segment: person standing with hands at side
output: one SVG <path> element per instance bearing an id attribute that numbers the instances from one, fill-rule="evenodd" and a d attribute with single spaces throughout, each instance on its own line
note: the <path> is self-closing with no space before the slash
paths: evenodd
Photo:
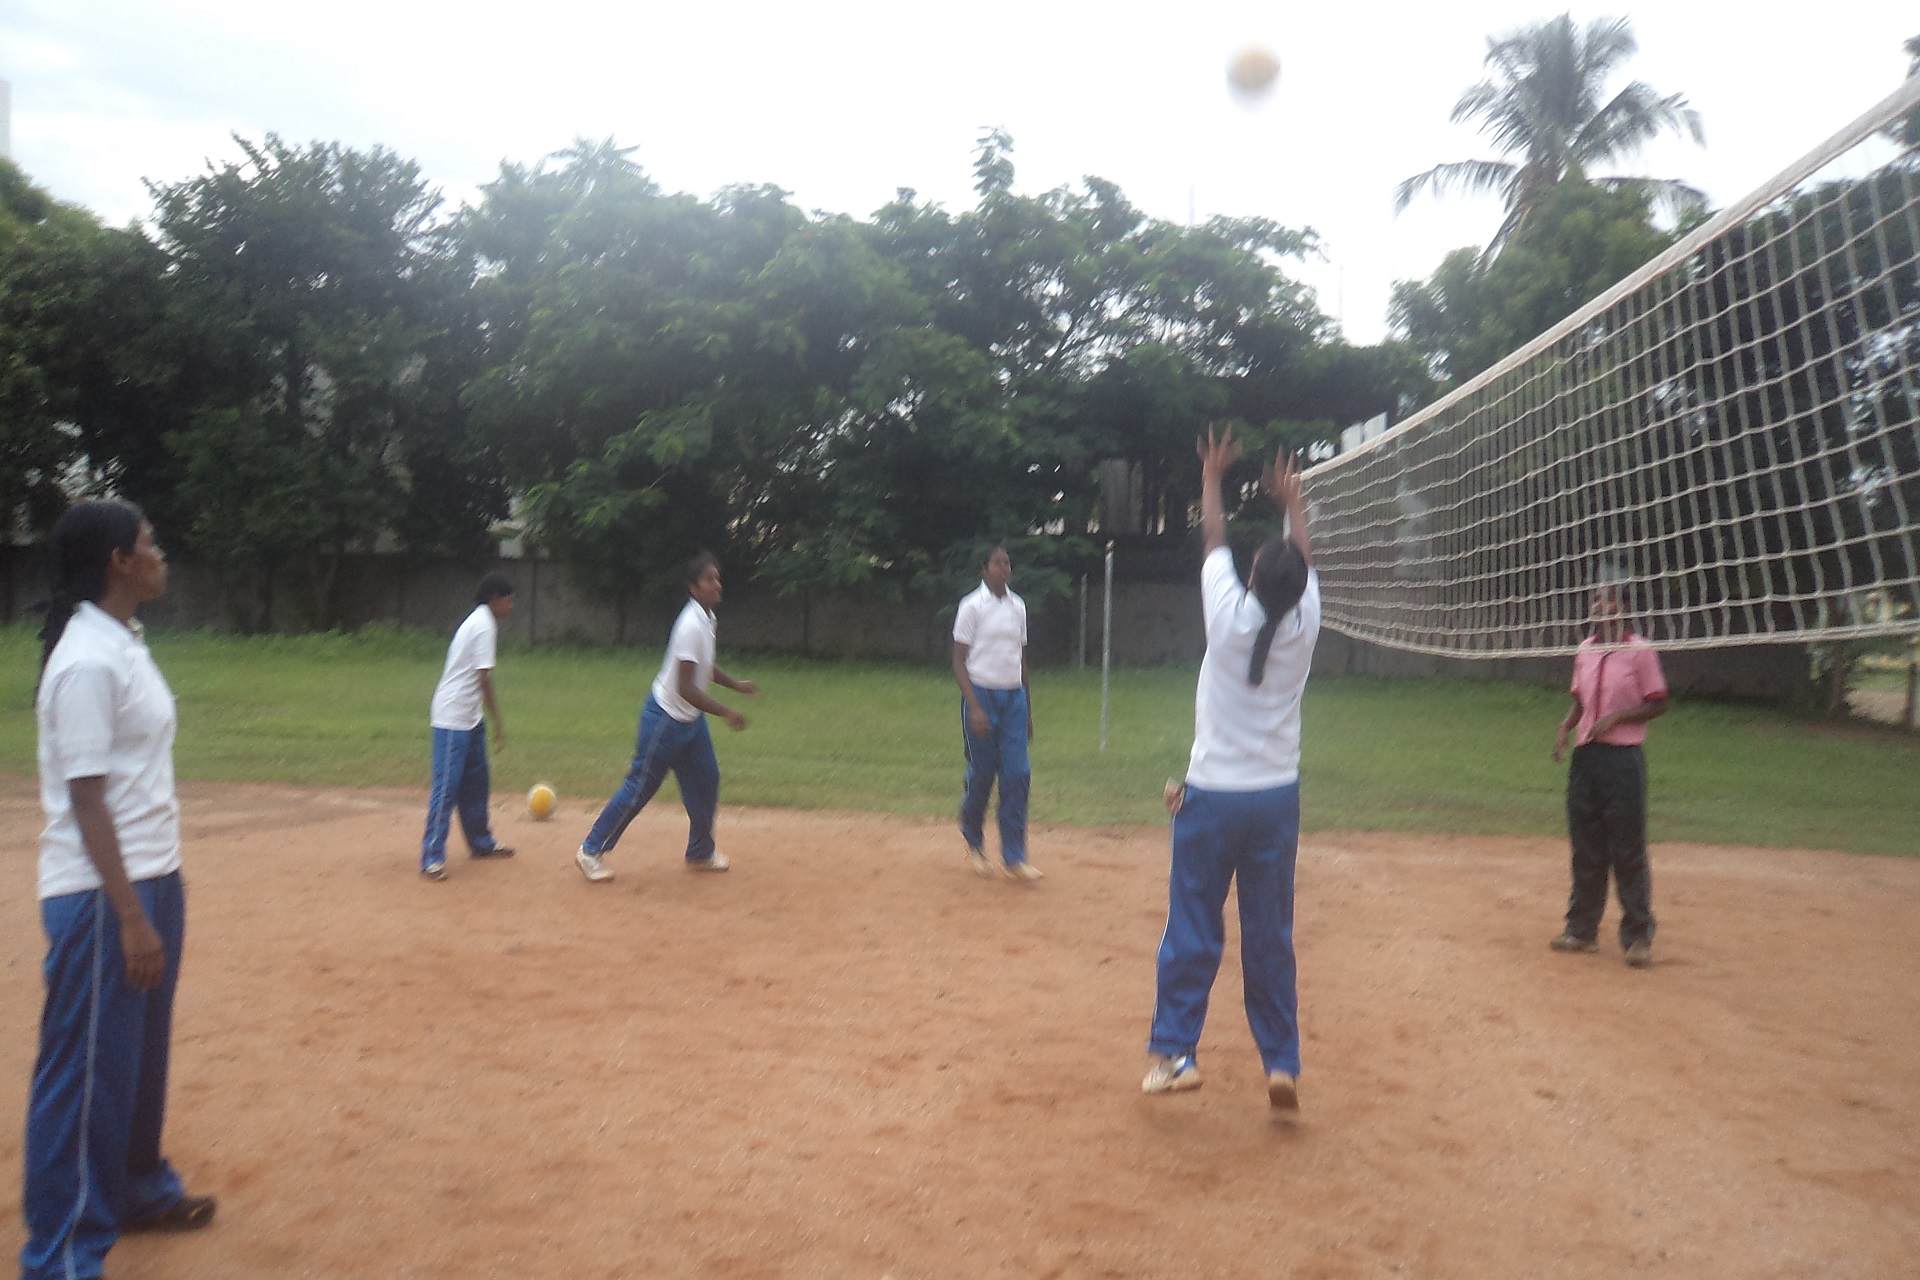
<path id="1" fill-rule="evenodd" d="M 214 1198 L 189 1194 L 160 1149 L 167 1096 L 173 1011 L 184 946 L 185 904 L 173 748 L 177 724 L 174 698 L 145 643 L 135 612 L 167 591 L 168 563 L 140 509 L 122 501 L 85 501 L 64 512 L 50 534 L 53 588 L 42 636 L 41 674 L 35 697 L 41 800 L 47 823 L 39 839 L 38 894 L 47 944 L 44 1006 L 25 1131 L 23 1207 L 28 1236 L 20 1256 L 21 1280 L 98 1280 L 106 1255 L 122 1233 L 200 1229 L 215 1218 Z"/>
<path id="2" fill-rule="evenodd" d="M 1591 634 L 1582 642 L 1574 660 L 1570 708 L 1558 728 L 1552 759 L 1559 763 L 1571 737 L 1575 744 L 1568 776 L 1566 804 L 1571 848 L 1571 886 L 1563 931 L 1549 943 L 1554 951 L 1594 953 L 1611 873 L 1622 910 L 1619 934 L 1627 965 L 1641 969 L 1651 964 L 1655 924 L 1651 904 L 1651 877 L 1647 846 L 1647 774 L 1643 748 L 1649 723 L 1669 706 L 1668 689 L 1656 648 L 1627 624 L 1618 574 L 1608 573 L 1596 584 L 1590 599 Z"/>
<path id="3" fill-rule="evenodd" d="M 1197 686 L 1194 740 L 1184 787 L 1170 786 L 1165 797 L 1172 819 L 1168 917 L 1157 957 L 1157 999 L 1148 1043 L 1149 1065 L 1141 1089 L 1152 1096 L 1198 1088 L 1197 1048 L 1224 945 L 1223 909 L 1229 886 L 1237 879 L 1245 1009 L 1267 1077 L 1269 1107 L 1288 1116 L 1297 1114 L 1301 1060 L 1293 937 L 1295 870 L 1300 817 L 1300 707 L 1320 623 L 1320 601 L 1297 462 L 1278 455 L 1264 477 L 1268 494 L 1286 519 L 1286 534 L 1262 544 L 1251 562 L 1248 585 L 1241 585 L 1228 544 L 1222 484 L 1239 451 L 1229 430 L 1217 438 L 1212 430 L 1196 444 L 1203 468 L 1201 504 L 1205 551 L 1201 580 L 1206 646 Z"/>
<path id="4" fill-rule="evenodd" d="M 487 720 L 493 724 L 496 748 L 505 747 L 504 725 L 492 681 L 499 625 L 512 614 L 514 595 L 510 580 L 498 573 L 487 573 L 477 585 L 473 607 L 452 640 L 430 708 L 432 758 L 429 809 L 420 855 L 420 875 L 437 882 L 446 878 L 445 852 L 452 815 L 457 807 L 465 840 L 473 858 L 507 858 L 516 852 L 493 839 L 489 818 L 490 779 L 486 739 Z"/>
<path id="5" fill-rule="evenodd" d="M 1031 884 L 1044 876 L 1027 858 L 1027 818 L 1031 776 L 1029 745 L 1034 735 L 1026 660 L 1027 620 L 1025 602 L 1009 588 L 1013 568 L 1005 545 L 995 545 L 983 564 L 981 586 L 960 601 L 952 635 L 952 672 L 960 690 L 965 776 L 959 821 L 970 867 L 983 877 L 995 874 L 984 850 L 984 816 L 996 778 L 1000 789 L 997 817 L 1004 870 L 1009 879 Z"/>

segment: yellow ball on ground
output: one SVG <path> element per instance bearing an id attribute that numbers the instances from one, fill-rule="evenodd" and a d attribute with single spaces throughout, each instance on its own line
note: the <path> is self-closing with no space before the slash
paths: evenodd
<path id="1" fill-rule="evenodd" d="M 538 783 L 531 788 L 527 797 L 528 812 L 537 820 L 544 820 L 552 816 L 557 807 L 557 795 L 553 787 L 545 783 Z"/>
<path id="2" fill-rule="evenodd" d="M 1228 83 L 1237 94 L 1249 98 L 1261 96 L 1270 91 L 1277 82 L 1281 68 L 1278 58 L 1264 47 L 1251 44 L 1237 52 L 1228 64 Z"/>

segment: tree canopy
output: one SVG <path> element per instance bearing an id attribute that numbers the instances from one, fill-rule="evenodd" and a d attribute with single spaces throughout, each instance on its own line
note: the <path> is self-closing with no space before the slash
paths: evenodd
<path id="1" fill-rule="evenodd" d="M 1403 346 L 1349 346 L 1286 267 L 1317 250 L 1313 232 L 1253 217 L 1184 226 L 1148 216 L 1102 178 L 1033 195 L 1017 190 L 1012 140 L 996 129 L 979 140 L 974 206 L 950 211 L 905 190 L 868 218 L 804 212 L 779 188 L 739 184 L 705 198 L 665 190 L 612 141 L 582 141 L 533 165 L 507 162 L 472 205 L 448 212 L 415 164 L 384 150 L 235 138 L 238 156 L 185 181 L 155 184 L 147 227 L 109 231 L 0 168 L 0 331 L 10 355 L 0 370 L 0 502 L 39 528 L 73 487 L 110 488 L 145 503 L 171 544 L 220 568 L 236 621 L 263 628 L 291 596 L 319 623 L 334 620 L 333 585 L 342 556 L 375 548 L 471 556 L 510 513 L 534 543 L 620 598 L 665 580 L 694 548 L 719 550 L 731 572 L 787 590 L 853 586 L 886 593 L 950 586 L 992 541 L 1017 544 L 1029 593 L 1047 595 L 1114 533 L 1183 534 L 1195 481 L 1191 437 L 1209 419 L 1234 418 L 1255 443 L 1328 447 L 1340 425 L 1412 402 L 1429 382 L 1422 359 Z M 1112 503 L 1100 477 L 1117 466 L 1131 476 L 1132 501 Z"/>
<path id="2" fill-rule="evenodd" d="M 1582 28 L 1567 14 L 1489 40 L 1485 62 L 1494 75 L 1466 89 L 1450 115 L 1454 123 L 1476 122 L 1504 158 L 1447 162 L 1405 180 L 1396 191 L 1396 210 L 1403 210 L 1425 189 L 1441 195 L 1452 189 L 1500 193 L 1507 216 L 1489 243 L 1488 256 L 1496 255 L 1562 182 L 1582 182 L 1633 195 L 1676 216 L 1701 212 L 1707 203 L 1703 192 L 1677 180 L 1599 175 L 1595 170 L 1634 155 L 1643 144 L 1669 129 L 1703 141 L 1700 119 L 1682 94 L 1663 94 L 1636 80 L 1608 96 L 1607 82 L 1639 48 L 1626 18 L 1599 18 Z"/>

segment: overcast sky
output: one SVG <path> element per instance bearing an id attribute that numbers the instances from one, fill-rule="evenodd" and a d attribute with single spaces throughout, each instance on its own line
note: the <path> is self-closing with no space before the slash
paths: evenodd
<path id="1" fill-rule="evenodd" d="M 587 0 L 333 0 L 325 5 L 226 0 L 8 0 L 0 10 L 0 78 L 11 80 L 13 156 L 38 183 L 118 224 L 148 212 L 142 179 L 177 180 L 237 154 L 228 134 L 385 145 L 415 160 L 453 203 L 471 199 L 504 158 L 532 162 L 582 136 L 638 145 L 637 159 L 666 187 L 706 194 L 733 182 L 776 183 L 805 207 L 867 215 L 903 186 L 955 209 L 971 203 L 970 151 L 982 126 L 1001 125 L 1014 135 L 1019 188 L 1034 192 L 1097 173 L 1155 216 L 1260 215 L 1320 232 L 1328 260 L 1301 271 L 1356 342 L 1381 338 L 1391 282 L 1428 274 L 1450 247 L 1483 243 L 1500 219 L 1491 200 L 1424 199 L 1396 219 L 1390 204 L 1397 181 L 1436 162 L 1493 154 L 1468 129 L 1447 123 L 1453 101 L 1480 76 L 1486 37 L 1559 12 L 1552 4 L 1495 0 L 1258 4 L 1229 0 L 816 3 L 594 3 Z M 1779 7 L 1726 0 L 1641 1 L 1575 9 L 1577 20 L 1625 12 L 1642 46 L 1629 71 L 1664 92 L 1685 92 L 1704 117 L 1707 147 L 1665 139 L 1620 171 L 1688 179 L 1722 204 L 1739 198 L 1897 87 L 1907 67 L 1900 42 L 1920 31 L 1914 0 L 1842 0 Z M 1227 93 L 1224 66 L 1247 43 L 1271 47 L 1285 67 L 1277 91 L 1252 108 Z"/>

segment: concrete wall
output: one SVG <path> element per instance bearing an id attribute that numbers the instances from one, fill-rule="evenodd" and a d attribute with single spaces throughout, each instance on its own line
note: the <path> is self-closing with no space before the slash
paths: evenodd
<path id="1" fill-rule="evenodd" d="M 482 572 L 498 569 L 516 584 L 516 608 L 504 634 L 523 642 L 660 647 L 685 596 L 663 593 L 629 602 L 624 610 L 583 586 L 562 565 L 539 561 L 419 562 L 396 557 L 366 556 L 348 560 L 339 584 L 344 620 L 349 628 L 379 622 L 449 634 L 469 609 L 472 589 Z M 954 599 L 877 600 L 840 593 L 784 596 L 748 585 L 730 589 L 721 611 L 721 635 L 728 648 L 839 658 L 878 658 L 939 664 L 947 662 Z M 1189 581 L 1120 581 L 1114 590 L 1113 659 L 1123 666 L 1197 662 L 1205 650 L 1196 583 Z M 1809 677 L 1805 648 L 1785 645 L 1666 653 L 1662 661 L 1676 695 L 1782 699 L 1799 694 Z M 1392 650 L 1323 630 L 1315 652 L 1314 673 L 1497 680 L 1565 687 L 1571 663 L 1565 658 L 1465 661 Z M 175 561 L 169 595 L 144 613 L 153 626 L 226 629 L 228 616 L 218 575 L 201 566 Z M 1030 605 L 1030 660 L 1035 666 L 1071 663 L 1078 630 L 1079 601 L 1073 599 Z M 9 548 L 0 553 L 0 617 L 20 619 L 46 594 L 40 554 L 33 548 Z M 310 628 L 311 602 L 296 595 L 275 599 L 275 625 L 292 632 Z M 1097 580 L 1087 596 L 1086 662 L 1099 663 L 1103 600 Z"/>

